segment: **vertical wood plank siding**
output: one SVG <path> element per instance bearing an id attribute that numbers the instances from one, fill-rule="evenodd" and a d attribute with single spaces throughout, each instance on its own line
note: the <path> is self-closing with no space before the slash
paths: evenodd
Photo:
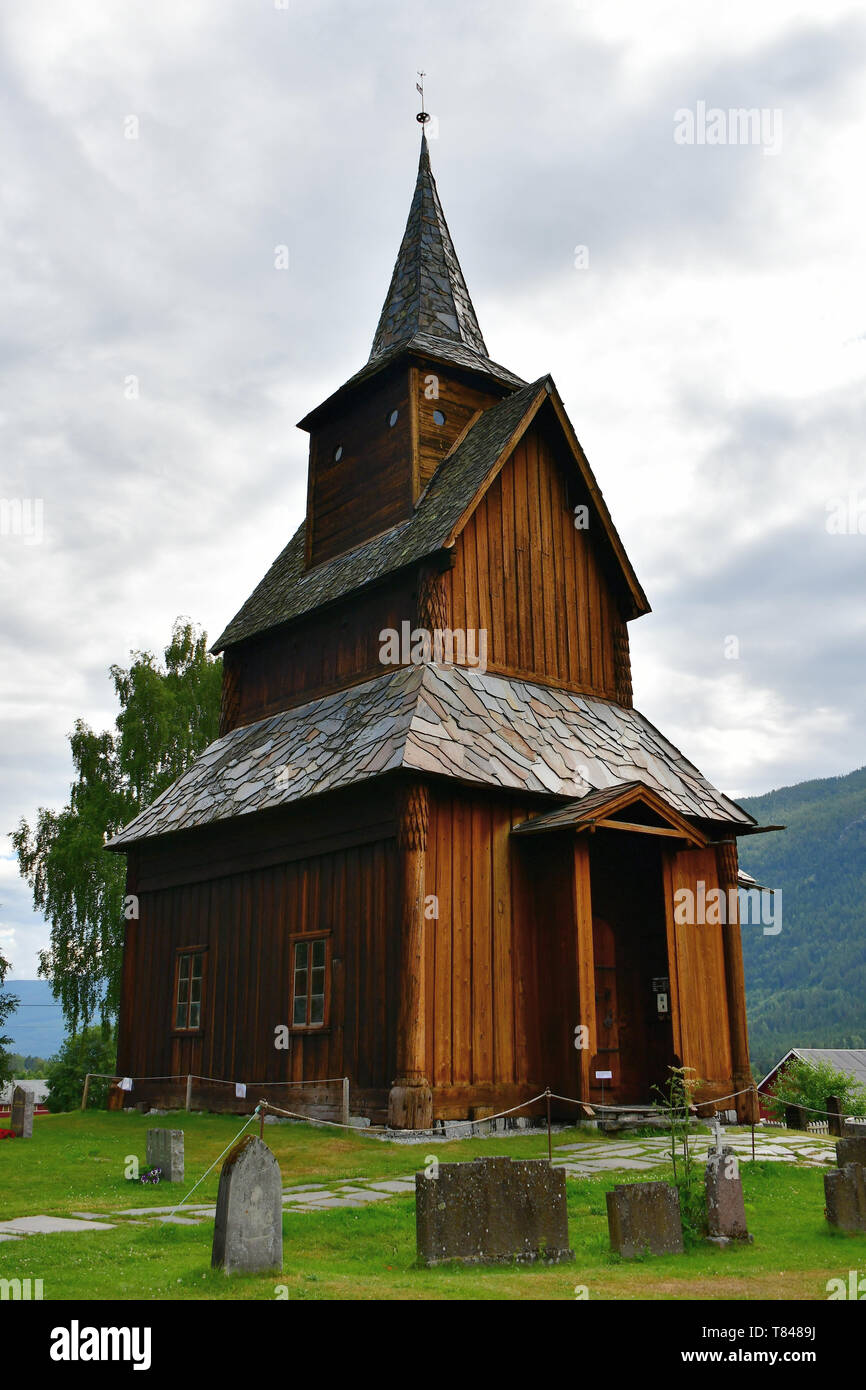
<path id="1" fill-rule="evenodd" d="M 628 638 L 601 545 L 593 530 L 576 530 L 566 477 L 542 429 L 529 429 L 468 520 L 455 545 L 455 563 L 447 578 L 452 628 L 464 630 L 487 629 L 487 666 L 502 673 L 535 678 L 615 699 L 628 673 Z"/>

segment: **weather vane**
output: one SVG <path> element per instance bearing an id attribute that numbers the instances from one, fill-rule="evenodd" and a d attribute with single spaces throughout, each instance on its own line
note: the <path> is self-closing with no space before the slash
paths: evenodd
<path id="1" fill-rule="evenodd" d="M 416 83 L 416 89 L 420 95 L 421 101 L 421 111 L 417 114 L 416 119 L 422 126 L 429 122 L 431 118 L 424 108 L 424 101 L 423 80 L 426 75 L 424 72 L 419 71 L 417 75 L 421 80 Z"/>

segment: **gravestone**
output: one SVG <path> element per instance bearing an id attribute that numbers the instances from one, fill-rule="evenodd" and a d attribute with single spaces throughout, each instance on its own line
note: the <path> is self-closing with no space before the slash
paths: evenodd
<path id="1" fill-rule="evenodd" d="M 839 1140 L 836 1145 L 837 1166 L 841 1169 L 846 1164 L 857 1164 L 866 1167 L 866 1134 L 861 1137 L 846 1137 Z"/>
<path id="2" fill-rule="evenodd" d="M 684 1253 L 679 1195 L 675 1186 L 664 1182 L 648 1182 L 617 1186 L 606 1194 L 611 1249 L 627 1259 L 644 1254 Z"/>
<path id="3" fill-rule="evenodd" d="M 19 1085 L 14 1088 L 12 1099 L 11 1110 L 10 1126 L 14 1135 L 21 1138 L 31 1138 L 33 1130 L 34 1096 L 32 1091 Z"/>
<path id="4" fill-rule="evenodd" d="M 843 1137 L 843 1117 L 839 1097 L 831 1096 L 826 1098 L 825 1102 L 828 1124 L 828 1132 L 830 1136 Z"/>
<path id="5" fill-rule="evenodd" d="M 708 1156 L 705 1175 L 705 1189 L 709 1238 L 718 1241 L 734 1239 L 746 1241 L 751 1239 L 748 1233 L 741 1179 L 737 1160 L 731 1148 L 724 1148 Z"/>
<path id="6" fill-rule="evenodd" d="M 419 1262 L 428 1266 L 453 1259 L 468 1263 L 542 1260 L 554 1263 L 574 1260 L 568 1241 L 565 1171 L 552 1168 L 546 1160 L 513 1160 L 507 1157 L 493 1157 L 464 1162 L 439 1164 L 437 1177 L 416 1173 L 416 1237 Z"/>
<path id="7" fill-rule="evenodd" d="M 159 1128 L 147 1129 L 146 1138 L 146 1159 L 148 1168 L 160 1167 L 162 1173 L 162 1181 L 181 1183 L 184 1179 L 184 1134 L 182 1130 Z"/>
<path id="8" fill-rule="evenodd" d="M 808 1115 L 806 1109 L 799 1105 L 790 1104 L 785 1106 L 785 1124 L 787 1128 L 795 1130 L 801 1130 L 805 1131 L 807 1127 Z"/>
<path id="9" fill-rule="evenodd" d="M 860 1163 L 846 1163 L 838 1169 L 827 1172 L 824 1179 L 825 1185 L 826 1216 L 830 1224 L 846 1232 L 866 1232 L 866 1169 Z"/>
<path id="10" fill-rule="evenodd" d="M 225 1273 L 278 1271 L 282 1269 L 282 1229 L 281 1174 L 276 1158 L 259 1137 L 247 1135 L 232 1148 L 225 1160 L 220 1174 L 212 1252 L 212 1267 L 225 1269 Z"/>

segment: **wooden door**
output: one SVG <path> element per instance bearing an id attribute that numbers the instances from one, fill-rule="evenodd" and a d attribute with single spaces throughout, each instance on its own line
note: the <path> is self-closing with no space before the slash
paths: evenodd
<path id="1" fill-rule="evenodd" d="M 595 990 L 596 1050 L 592 1061 L 590 1077 L 590 1093 L 593 1100 L 600 1101 L 602 1093 L 602 1082 L 596 1079 L 596 1072 L 613 1072 L 612 1079 L 604 1081 L 604 1095 L 612 1101 L 621 1079 L 620 1036 L 620 1022 L 617 993 L 616 948 L 613 927 L 605 919 L 593 917 L 592 923 Z"/>

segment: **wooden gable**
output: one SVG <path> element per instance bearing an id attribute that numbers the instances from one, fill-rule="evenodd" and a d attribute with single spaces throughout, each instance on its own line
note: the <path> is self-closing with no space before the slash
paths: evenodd
<path id="1" fill-rule="evenodd" d="M 627 620 L 649 608 L 627 560 L 585 458 L 563 426 L 555 392 L 552 399 L 540 397 L 513 446 L 496 463 L 453 534 L 454 564 L 447 578 L 451 627 L 486 630 L 487 667 L 503 674 L 532 678 L 606 697 L 628 706 L 632 700 Z"/>

